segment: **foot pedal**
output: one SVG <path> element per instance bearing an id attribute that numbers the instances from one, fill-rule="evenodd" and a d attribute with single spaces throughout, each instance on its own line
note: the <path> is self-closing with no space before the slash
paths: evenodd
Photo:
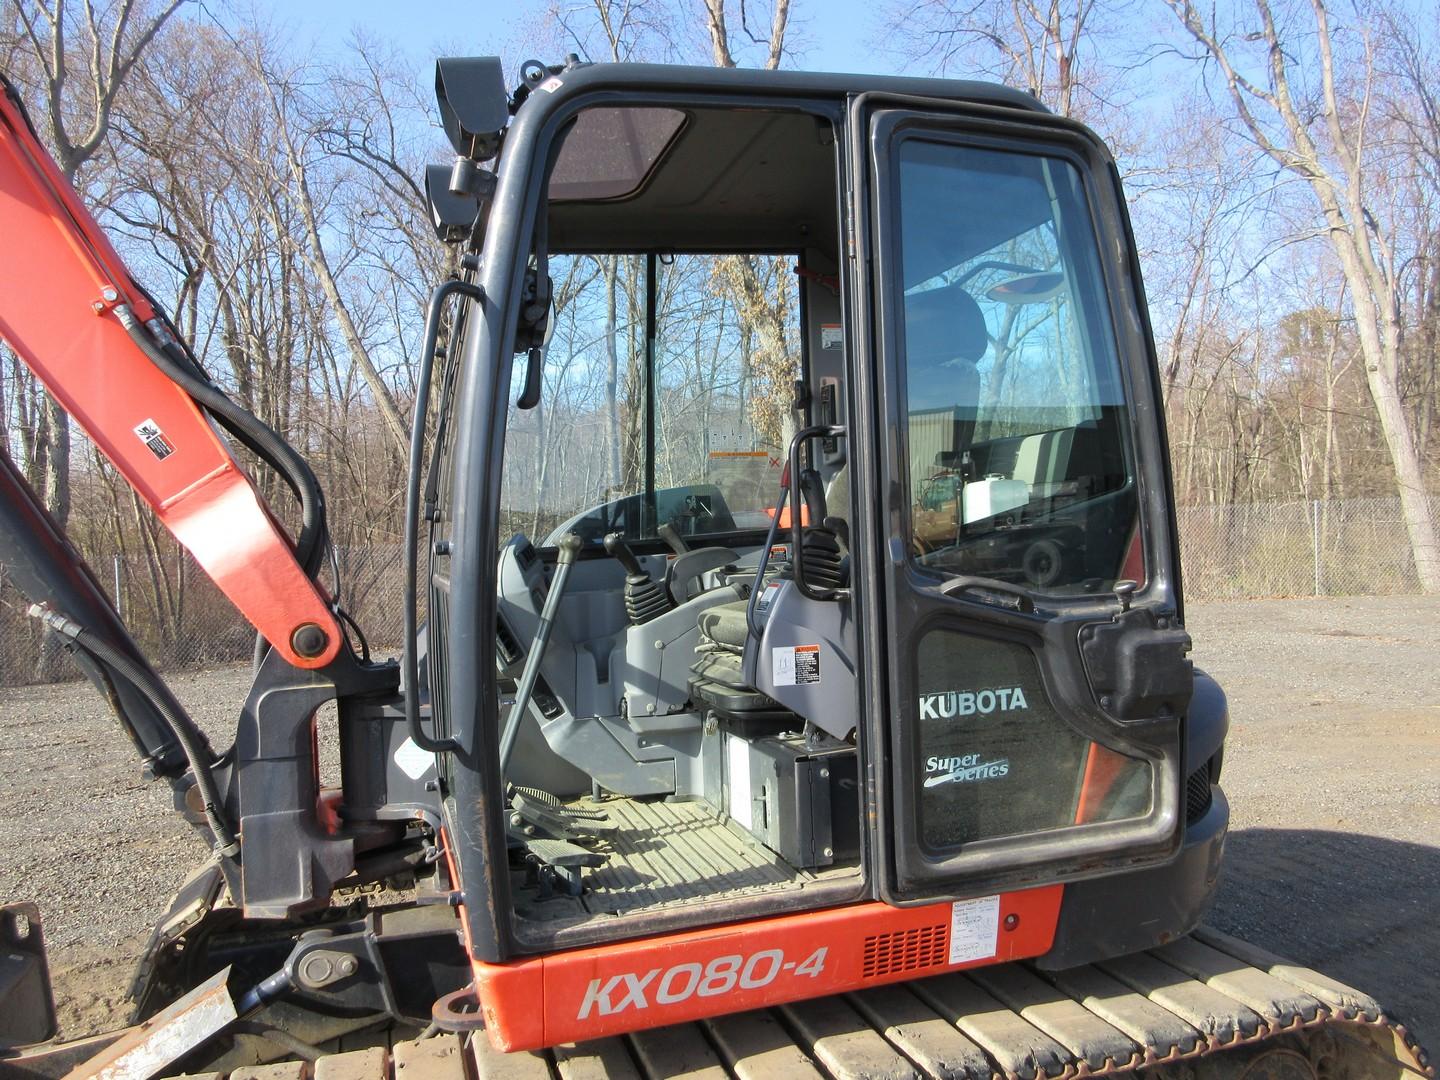
<path id="1" fill-rule="evenodd" d="M 511 797 L 511 827 L 530 826 L 565 841 L 600 836 L 614 831 L 615 826 L 604 811 L 584 810 L 565 805 L 556 797 L 539 789 L 514 787 Z"/>
<path id="2" fill-rule="evenodd" d="M 582 873 L 584 869 L 602 866 L 607 862 L 607 856 L 583 848 L 564 840 L 526 837 L 522 840 L 529 853 L 527 861 L 543 900 L 556 892 L 578 897 L 583 893 Z"/>

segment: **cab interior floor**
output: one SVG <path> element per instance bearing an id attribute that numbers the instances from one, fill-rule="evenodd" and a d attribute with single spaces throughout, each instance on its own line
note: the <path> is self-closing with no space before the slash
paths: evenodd
<path id="1" fill-rule="evenodd" d="M 583 921 L 595 915 L 633 914 L 701 900 L 707 901 L 803 887 L 859 874 L 855 862 L 810 870 L 796 869 L 735 825 L 719 818 L 708 804 L 700 800 L 670 802 L 611 797 L 598 803 L 587 798 L 569 804 L 581 810 L 605 810 L 616 829 L 599 841 L 584 846 L 609 856 L 606 865 L 585 872 L 586 892 L 579 898 L 559 896 L 540 901 L 534 888 L 517 888 L 515 901 L 521 918 L 553 924 Z"/>

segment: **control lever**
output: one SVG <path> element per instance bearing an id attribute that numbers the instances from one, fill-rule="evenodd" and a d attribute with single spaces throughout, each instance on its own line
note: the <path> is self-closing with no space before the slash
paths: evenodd
<path id="1" fill-rule="evenodd" d="M 666 522 L 659 527 L 658 534 L 678 557 L 687 554 L 691 549 L 676 528 L 673 522 Z"/>
<path id="2" fill-rule="evenodd" d="M 506 721 L 500 744 L 500 764 L 502 777 L 507 771 L 521 722 L 528 710 L 558 608 L 563 597 L 569 574 L 583 543 L 580 537 L 572 531 L 559 540 L 556 569 L 543 605 L 533 644 L 527 655 L 512 707 Z"/>
<path id="3" fill-rule="evenodd" d="M 632 625 L 638 626 L 672 609 L 671 598 L 661 584 L 652 580 L 619 532 L 612 532 L 603 538 L 604 549 L 623 566 L 627 574 L 624 590 L 624 603 L 627 615 Z"/>
<path id="4" fill-rule="evenodd" d="M 627 577 L 642 577 L 649 581 L 648 575 L 633 552 L 625 542 L 621 532 L 613 532 L 606 535 L 603 539 L 603 546 L 607 553 L 618 561 L 626 571 Z"/>
<path id="5" fill-rule="evenodd" d="M 822 482 L 818 471 L 812 468 L 806 468 L 800 473 L 801 492 L 806 519 L 802 523 L 817 526 L 821 525 L 827 513 L 826 499 Z"/>

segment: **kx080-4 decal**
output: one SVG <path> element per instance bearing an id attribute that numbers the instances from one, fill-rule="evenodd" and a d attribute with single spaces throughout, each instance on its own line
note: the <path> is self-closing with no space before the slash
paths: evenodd
<path id="1" fill-rule="evenodd" d="M 702 966 L 699 962 L 684 962 L 665 969 L 654 968 L 642 973 L 627 973 L 590 981 L 579 1007 L 577 1019 L 582 1021 L 591 1015 L 608 1016 L 630 1009 L 645 1009 L 652 1005 L 676 1005 L 691 998 L 720 996 L 737 989 L 752 990 L 767 986 L 781 976 L 817 978 L 823 972 L 828 949 L 821 946 L 803 960 L 788 959 L 781 949 L 767 949 L 745 956 L 736 954 L 717 957 Z"/>

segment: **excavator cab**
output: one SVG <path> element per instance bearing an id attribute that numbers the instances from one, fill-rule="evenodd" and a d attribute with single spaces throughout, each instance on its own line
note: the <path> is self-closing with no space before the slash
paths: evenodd
<path id="1" fill-rule="evenodd" d="M 0 78 L 0 231 L 25 258 L 0 258 L 0 333 L 257 630 L 253 681 L 229 747 L 217 750 L 148 663 L 63 531 L 0 447 L 0 557 L 37 617 L 75 656 L 210 852 L 156 925 L 132 984 L 137 1025 L 96 1042 L 19 1047 L 54 1028 L 38 910 L 23 904 L 1 910 L 4 1068 L 35 1076 L 198 1074 L 365 1045 L 318 1068 L 353 1076 L 549 1074 L 548 1062 L 494 1051 L 560 1047 L 667 1076 L 723 1063 L 739 1075 L 809 1066 L 791 1039 L 837 1075 L 1063 1076 L 1131 1071 L 1225 1052 L 1234 1074 L 1425 1075 L 1426 1055 L 1376 1001 L 1197 924 L 1215 888 L 1229 811 L 1218 783 L 1228 718 L 1223 693 L 1188 661 L 1154 349 L 1115 165 L 1093 133 L 1007 88 L 964 82 L 668 67 L 527 63 L 513 92 L 496 58 L 441 60 L 436 98 L 456 159 L 425 176 L 436 234 L 455 247 L 455 273 L 434 290 L 417 375 L 406 500 L 403 656 L 374 657 L 327 582 L 326 502 L 305 459 L 213 382 L 56 168 L 13 90 Z M 301 510 L 293 539 L 234 457 L 231 439 L 284 479 Z M 319 715 L 334 703 L 341 785 L 321 786 Z"/>
<path id="2" fill-rule="evenodd" d="M 543 976 L 543 1009 L 486 1011 L 492 1039 L 516 1047 L 644 1024 L 744 1005 L 1021 956 L 1061 966 L 1143 947 L 1189 930 L 1213 888 L 1227 812 L 1215 785 L 1226 723 L 1222 695 L 1192 671 L 1184 632 L 1154 354 L 1114 164 L 1093 134 L 998 86 L 879 79 L 858 95 L 837 77 L 587 65 L 531 66 L 504 134 L 467 129 L 451 87 L 484 83 L 484 61 L 441 61 L 438 83 L 459 157 L 446 191 L 474 196 L 461 250 L 478 302 L 456 319 L 443 378 L 430 531 L 429 692 L 453 862 L 464 908 L 481 1001 L 519 1001 L 506 987 Z M 713 942 L 717 927 L 739 927 L 753 947 Z"/>

